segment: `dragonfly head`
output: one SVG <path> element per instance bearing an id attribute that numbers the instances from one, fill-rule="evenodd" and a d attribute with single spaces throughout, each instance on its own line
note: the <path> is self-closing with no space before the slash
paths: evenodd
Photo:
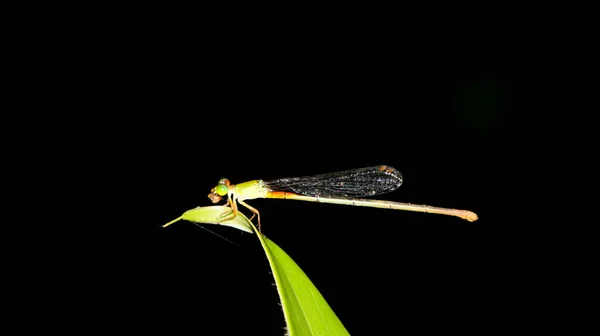
<path id="1" fill-rule="evenodd" d="M 221 201 L 223 197 L 224 196 L 228 194 L 229 190 L 230 182 L 228 179 L 224 178 L 220 180 L 217 186 L 211 189 L 211 193 L 208 196 L 212 203 L 217 203 Z"/>

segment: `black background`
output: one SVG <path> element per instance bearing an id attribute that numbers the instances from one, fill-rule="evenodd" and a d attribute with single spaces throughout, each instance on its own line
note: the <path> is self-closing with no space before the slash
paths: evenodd
<path id="1" fill-rule="evenodd" d="M 232 183 L 322 173 L 383 164 L 397 168 L 404 175 L 404 184 L 395 192 L 377 197 L 386 200 L 472 210 L 481 218 L 473 223 L 449 216 L 292 201 L 258 199 L 247 202 L 261 211 L 263 233 L 285 250 L 307 274 L 351 334 L 387 334 L 415 328 L 424 331 L 459 330 L 469 333 L 509 329 L 522 318 L 520 310 L 506 311 L 503 307 L 512 302 L 522 268 L 513 263 L 521 242 L 507 195 L 516 161 L 510 148 L 522 138 L 513 106 L 517 76 L 513 43 L 499 34 L 420 32 L 414 35 L 400 29 L 364 32 L 359 29 L 306 35 L 303 31 L 262 34 L 240 31 L 227 35 L 175 25 L 167 29 L 133 28 L 105 49 L 98 49 L 88 75 L 99 79 L 86 102 L 95 120 L 105 126 L 93 150 L 101 154 L 90 163 L 95 181 L 109 196 L 103 199 L 102 212 L 110 216 L 95 232 L 77 231 L 81 246 L 105 237 L 82 278 L 93 280 L 94 285 L 82 290 L 82 303 L 104 308 L 94 312 L 91 327 L 161 330 L 173 334 L 186 330 L 201 334 L 282 334 L 283 316 L 269 267 L 256 237 L 234 229 L 209 225 L 205 226 L 232 241 L 234 245 L 186 221 L 164 228 L 160 226 L 194 207 L 210 205 L 207 195 L 220 178 L 227 177 Z"/>

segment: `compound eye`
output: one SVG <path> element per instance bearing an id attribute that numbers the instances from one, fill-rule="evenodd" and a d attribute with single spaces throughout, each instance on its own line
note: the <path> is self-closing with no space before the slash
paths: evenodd
<path id="1" fill-rule="evenodd" d="M 231 182 L 227 179 L 225 178 L 221 178 L 223 179 L 219 180 L 218 184 L 221 185 L 227 185 L 227 187 L 230 183 Z"/>
<path id="2" fill-rule="evenodd" d="M 219 184 L 216 188 L 216 192 L 219 196 L 223 196 L 227 195 L 228 191 L 228 189 L 227 185 L 221 184 Z"/>

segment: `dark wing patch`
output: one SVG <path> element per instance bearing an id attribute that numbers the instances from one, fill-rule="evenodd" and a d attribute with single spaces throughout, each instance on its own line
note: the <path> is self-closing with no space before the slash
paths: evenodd
<path id="1" fill-rule="evenodd" d="M 278 179 L 264 182 L 271 191 L 280 191 L 291 192 L 303 195 L 317 197 L 337 197 L 352 198 L 378 195 L 390 192 L 401 186 L 403 180 L 402 174 L 394 168 L 389 166 L 376 166 L 331 173 L 310 176 Z"/>

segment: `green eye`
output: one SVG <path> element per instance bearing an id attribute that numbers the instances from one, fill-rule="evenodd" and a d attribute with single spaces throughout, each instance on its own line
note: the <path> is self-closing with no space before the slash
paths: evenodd
<path id="1" fill-rule="evenodd" d="M 227 186 L 223 184 L 219 184 L 216 188 L 216 192 L 219 196 L 223 196 L 227 194 L 228 192 L 228 188 Z"/>

